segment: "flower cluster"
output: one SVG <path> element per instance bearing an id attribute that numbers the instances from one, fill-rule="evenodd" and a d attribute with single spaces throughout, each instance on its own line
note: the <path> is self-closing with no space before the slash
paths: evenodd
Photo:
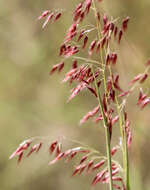
<path id="1" fill-rule="evenodd" d="M 50 155 L 55 152 L 55 158 L 48 164 L 53 164 L 59 160 L 64 159 L 68 161 L 72 160 L 76 155 L 84 154 L 73 172 L 72 176 L 83 173 L 83 172 L 90 173 L 98 169 L 100 170 L 96 175 L 92 182 L 92 186 L 100 182 L 109 184 L 110 190 L 114 188 L 117 189 L 130 190 L 129 177 L 129 164 L 128 151 L 132 141 L 132 136 L 129 118 L 125 108 L 126 108 L 127 101 L 129 96 L 136 87 L 140 89 L 137 105 L 141 108 L 143 108 L 150 103 L 150 97 L 143 93 L 141 86 L 146 80 L 148 77 L 148 73 L 150 65 L 150 60 L 146 65 L 146 70 L 142 73 L 134 77 L 128 84 L 128 90 L 124 90 L 120 83 L 120 75 L 114 71 L 118 63 L 118 55 L 113 44 L 120 45 L 125 33 L 127 32 L 128 25 L 130 18 L 127 17 L 120 21 L 120 19 L 114 19 L 97 8 L 98 3 L 101 3 L 101 0 L 85 0 L 78 4 L 73 12 L 71 25 L 67 31 L 63 41 L 59 49 L 59 57 L 62 58 L 60 62 L 52 67 L 49 74 L 51 75 L 57 72 L 60 73 L 64 68 L 66 61 L 70 60 L 70 70 L 65 75 L 63 82 L 69 82 L 70 85 L 75 84 L 77 85 L 71 89 L 71 93 L 68 99 L 68 102 L 77 96 L 81 91 L 86 90 L 97 100 L 97 105 L 80 120 L 80 124 L 85 124 L 91 117 L 95 123 L 100 123 L 104 126 L 106 137 L 106 142 L 107 156 L 100 156 L 98 151 L 93 152 L 93 150 L 82 147 L 73 148 L 66 151 L 62 151 L 61 144 L 56 141 L 49 146 Z M 46 17 L 43 28 L 50 22 L 56 22 L 61 17 L 62 12 L 48 10 L 43 12 L 41 16 L 37 19 L 41 20 Z M 19 147 L 10 157 L 18 156 L 18 162 L 20 162 L 24 153 L 30 145 L 32 141 L 28 140 L 23 143 Z M 117 124 L 120 129 L 120 145 L 111 148 L 112 144 L 113 126 Z M 119 148 L 122 152 L 124 165 L 123 168 L 112 158 Z M 31 155 L 34 152 L 38 152 L 42 146 L 42 142 L 31 147 L 30 151 L 28 152 L 27 157 Z M 91 14 L 95 19 L 94 25 L 84 25 L 84 20 L 88 18 Z M 91 38 L 91 32 L 95 37 Z M 96 163 L 95 163 L 96 159 L 100 160 Z"/>

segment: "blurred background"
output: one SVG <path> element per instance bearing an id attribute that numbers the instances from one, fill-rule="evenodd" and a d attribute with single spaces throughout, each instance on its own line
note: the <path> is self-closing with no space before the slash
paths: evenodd
<path id="1" fill-rule="evenodd" d="M 0 99 L 0 189 L 3 190 L 38 190 L 42 189 L 46 190 L 50 189 L 54 190 L 81 189 L 93 189 L 90 185 L 93 176 L 71 177 L 73 167 L 74 163 L 64 164 L 61 162 L 53 166 L 48 166 L 49 158 L 46 145 L 55 140 L 65 136 L 70 139 L 76 139 L 105 153 L 105 142 L 103 129 L 89 121 L 86 125 L 79 126 L 79 121 L 85 113 L 86 113 L 96 105 L 94 98 L 86 93 L 83 93 L 68 104 L 66 102 L 69 95 L 70 86 L 61 84 L 64 74 L 59 75 L 49 76 L 49 72 L 52 65 L 59 62 L 58 53 L 59 46 L 62 42 L 66 31 L 71 23 L 71 16 L 73 8 L 79 1 L 75 0 L 54 0 L 56 1 L 47 0 L 43 1 L 39 0 L 14 0 L 12 1 L 0 0 Z M 118 50 L 120 54 L 118 68 L 121 74 L 122 84 L 127 84 L 135 75 L 144 70 L 146 61 L 150 56 L 150 33 L 149 20 L 150 0 L 144 0 L 140 1 L 136 0 L 118 0 L 112 1 L 108 0 L 104 0 L 102 4 L 103 10 L 114 17 L 122 17 L 130 16 L 131 20 L 125 38 Z M 137 92 L 130 97 L 128 107 L 129 117 L 131 121 L 133 136 L 133 144 L 130 151 L 130 159 L 131 179 L 132 189 L 141 190 L 149 190 L 150 184 L 150 166 L 149 162 L 150 158 L 150 153 L 149 149 L 150 143 L 149 139 L 150 137 L 150 106 L 148 106 L 142 111 L 136 106 L 137 96 Z M 22 141 L 35 136 L 50 137 L 45 139 L 45 144 L 39 154 L 23 160 L 19 167 L 16 163 L 16 159 L 9 161 L 8 159 L 10 155 Z M 44 10 L 61 8 L 68 11 L 59 22 L 49 26 L 42 30 L 42 22 L 37 22 L 37 18 Z M 150 79 L 142 86 L 146 93 L 149 93 Z M 106 189 L 104 185 L 98 184 L 94 189 Z M 68 147 L 75 146 L 67 141 L 64 146 Z M 114 137 L 116 144 L 119 139 Z"/>

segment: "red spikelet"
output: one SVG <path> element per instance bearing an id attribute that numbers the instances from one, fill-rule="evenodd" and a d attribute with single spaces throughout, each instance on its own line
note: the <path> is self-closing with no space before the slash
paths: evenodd
<path id="1" fill-rule="evenodd" d="M 119 95 L 118 97 L 123 97 L 129 94 L 131 91 L 125 91 L 120 94 Z"/>
<path id="2" fill-rule="evenodd" d="M 144 92 L 143 91 L 141 87 L 140 90 L 140 91 L 138 100 L 137 105 L 140 105 L 141 104 L 143 100 L 147 98 L 147 95 L 142 93 Z"/>
<path id="3" fill-rule="evenodd" d="M 117 74 L 114 80 L 114 87 L 118 90 L 122 92 L 124 91 L 120 88 L 119 83 L 119 75 Z"/>
<path id="4" fill-rule="evenodd" d="M 90 111 L 80 120 L 80 124 L 81 124 L 85 123 L 88 119 L 94 116 L 98 113 L 99 109 L 99 106 L 95 107 L 92 111 Z"/>
<path id="5" fill-rule="evenodd" d="M 37 150 L 37 148 L 39 145 L 40 144 L 35 144 L 37 145 L 32 146 L 28 154 L 27 155 L 28 158 L 33 152 Z"/>
<path id="6" fill-rule="evenodd" d="M 97 18 L 100 23 L 100 14 L 101 13 L 97 12 Z"/>
<path id="7" fill-rule="evenodd" d="M 104 25 L 106 25 L 108 21 L 108 18 L 106 14 L 104 14 L 103 19 Z"/>
<path id="8" fill-rule="evenodd" d="M 103 164 L 104 166 L 105 160 L 103 160 L 93 166 L 92 170 L 94 170 L 99 169 Z"/>
<path id="9" fill-rule="evenodd" d="M 85 36 L 82 48 L 83 50 L 85 48 L 88 41 L 88 37 L 86 36 Z"/>
<path id="10" fill-rule="evenodd" d="M 122 30 L 125 31 L 126 31 L 128 24 L 128 23 L 130 19 L 131 18 L 127 17 L 123 20 L 122 25 Z"/>
<path id="11" fill-rule="evenodd" d="M 112 122 L 112 126 L 113 125 L 119 120 L 119 116 L 118 115 L 114 117 L 111 122 Z"/>
<path id="12" fill-rule="evenodd" d="M 69 98 L 68 101 L 72 100 L 75 96 L 79 94 L 80 91 L 84 89 L 86 85 L 84 84 L 86 83 L 79 83 L 79 85 L 75 88 L 72 90 L 72 93 Z"/>
<path id="13" fill-rule="evenodd" d="M 86 173 L 87 171 L 88 173 L 94 163 L 93 160 L 90 160 L 88 164 L 87 165 Z"/>
<path id="14" fill-rule="evenodd" d="M 142 76 L 142 74 L 139 74 L 132 79 L 134 80 L 131 80 L 129 84 L 131 85 L 140 80 Z"/>
<path id="15" fill-rule="evenodd" d="M 111 151 L 111 156 L 112 156 L 116 153 L 119 148 L 119 146 L 116 146 L 112 148 Z"/>
<path id="16" fill-rule="evenodd" d="M 83 156 L 80 162 L 81 165 L 88 157 L 88 155 L 84 155 L 86 156 Z"/>
<path id="17" fill-rule="evenodd" d="M 85 31 L 86 30 L 82 30 L 79 35 L 77 42 L 79 42 L 83 36 Z"/>
<path id="18" fill-rule="evenodd" d="M 104 36 L 101 41 L 101 47 L 103 48 L 106 43 L 106 36 Z"/>
<path id="19" fill-rule="evenodd" d="M 116 38 L 118 31 L 118 27 L 115 27 L 114 32 L 114 38 Z"/>
<path id="20" fill-rule="evenodd" d="M 96 98 L 97 96 L 97 94 L 95 89 L 87 86 L 87 88 Z"/>
<path id="21" fill-rule="evenodd" d="M 58 71 L 59 72 L 61 72 L 64 67 L 64 62 L 62 62 L 59 64 Z"/>
<path id="22" fill-rule="evenodd" d="M 56 158 L 61 152 L 61 148 L 62 144 L 60 143 L 59 142 L 56 148 Z"/>
<path id="23" fill-rule="evenodd" d="M 105 112 L 107 112 L 107 107 L 105 95 L 103 97 L 103 102 L 102 100 L 104 111 Z"/>
<path id="24" fill-rule="evenodd" d="M 58 72 L 61 72 L 64 66 L 64 62 L 62 62 L 53 66 L 50 72 L 50 74 L 53 74 L 58 68 Z"/>
<path id="25" fill-rule="evenodd" d="M 118 38 L 118 43 L 120 44 L 122 38 L 123 32 L 124 31 L 120 30 Z"/>
<path id="26" fill-rule="evenodd" d="M 75 169 L 72 175 L 73 176 L 74 176 L 80 171 L 81 167 L 81 165 L 78 165 Z"/>
<path id="27" fill-rule="evenodd" d="M 18 160 L 17 163 L 18 161 L 18 165 L 21 161 L 23 157 L 23 151 L 19 153 L 18 156 Z"/>
<path id="28" fill-rule="evenodd" d="M 50 145 L 49 150 L 49 151 L 51 155 L 54 151 L 58 143 L 59 142 L 55 141 Z"/>
<path id="29" fill-rule="evenodd" d="M 89 50 L 89 55 L 92 55 L 93 52 L 96 44 L 96 40 L 93 40 L 90 45 Z"/>
<path id="30" fill-rule="evenodd" d="M 60 48 L 59 56 L 61 56 L 66 50 L 66 45 L 64 44 L 62 44 Z"/>
<path id="31" fill-rule="evenodd" d="M 92 182 L 93 187 L 94 186 L 99 182 L 101 181 L 103 177 L 107 172 L 107 170 L 102 170 L 104 171 L 99 172 L 95 177 Z"/>
<path id="32" fill-rule="evenodd" d="M 148 75 L 146 72 L 141 78 L 140 81 L 140 83 L 142 83 L 147 79 Z"/>
<path id="33" fill-rule="evenodd" d="M 85 12 L 88 14 L 89 13 L 92 2 L 92 0 L 85 0 Z"/>
<path id="34" fill-rule="evenodd" d="M 82 174 L 86 167 L 86 164 L 83 164 L 80 169 L 79 175 Z"/>
<path id="35" fill-rule="evenodd" d="M 141 102 L 141 108 L 143 109 L 146 105 L 150 103 L 150 97 L 149 97 L 145 99 Z"/>
<path id="36" fill-rule="evenodd" d="M 111 56 L 111 60 L 113 65 L 115 65 L 117 61 L 117 53 L 112 53 Z"/>
<path id="37" fill-rule="evenodd" d="M 96 45 L 97 46 L 96 49 L 96 53 L 99 53 L 101 44 L 99 40 Z"/>
<path id="38" fill-rule="evenodd" d="M 55 22 L 61 17 L 62 13 L 57 13 L 55 17 L 54 22 Z"/>
<path id="39" fill-rule="evenodd" d="M 62 82 L 67 82 L 73 75 L 74 74 L 76 73 L 77 69 L 75 68 L 71 69 L 65 76 L 65 77 Z"/>

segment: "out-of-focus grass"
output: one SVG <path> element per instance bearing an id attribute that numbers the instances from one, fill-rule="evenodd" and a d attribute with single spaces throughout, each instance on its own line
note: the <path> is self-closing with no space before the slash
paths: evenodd
<path id="1" fill-rule="evenodd" d="M 53 167 L 47 166 L 49 159 L 46 147 L 39 154 L 23 161 L 21 165 L 17 166 L 15 160 L 8 161 L 8 158 L 11 153 L 21 141 L 32 136 L 50 136 L 50 142 L 59 136 L 64 135 L 70 138 L 75 138 L 88 144 L 100 149 L 104 152 L 105 150 L 103 129 L 90 123 L 80 128 L 78 124 L 83 115 L 95 105 L 94 100 L 84 92 L 80 97 L 75 98 L 70 104 L 66 104 L 67 98 L 70 88 L 66 85 L 59 84 L 64 74 L 49 77 L 50 66 L 60 61 L 58 57 L 58 48 L 62 41 L 65 32 L 71 22 L 70 17 L 73 5 L 78 1 L 39 1 L 26 1 L 20 0 L 6 1 L 2 0 L 0 3 L 0 59 L 1 66 L 0 73 L 0 148 L 1 153 L 0 160 L 0 189 L 4 190 L 33 189 L 90 189 L 89 185 L 91 177 L 85 176 L 78 178 L 70 178 L 71 174 L 71 164 L 67 165 L 59 164 Z M 103 2 L 105 11 L 120 18 L 129 15 L 131 19 L 128 32 L 119 49 L 120 54 L 118 68 L 121 73 L 122 84 L 127 85 L 128 81 L 138 72 L 143 71 L 145 62 L 149 56 L 150 49 L 149 40 L 150 33 L 149 22 L 149 14 L 150 4 L 149 0 L 138 1 L 136 0 L 128 0 L 124 1 L 118 0 L 111 2 L 108 0 Z M 148 149 L 149 145 L 149 127 L 150 119 L 149 114 L 150 110 L 149 105 L 142 113 L 136 106 L 136 93 L 130 99 L 128 109 L 131 121 L 133 134 L 133 145 L 131 149 L 131 181 L 133 188 L 139 190 L 144 189 L 148 190 L 150 185 L 149 178 L 149 159 L 150 157 Z M 70 9 L 69 13 L 63 16 L 60 22 L 50 25 L 44 30 L 41 29 L 41 22 L 37 22 L 37 18 L 44 9 L 54 9 L 54 7 L 59 8 Z M 149 93 L 149 82 L 147 82 L 143 88 Z M 103 188 L 101 185 L 97 185 L 96 189 Z"/>

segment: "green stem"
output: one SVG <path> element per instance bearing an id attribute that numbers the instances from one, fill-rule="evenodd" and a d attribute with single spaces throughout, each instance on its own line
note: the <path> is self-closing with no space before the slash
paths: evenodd
<path id="1" fill-rule="evenodd" d="M 101 97 L 101 95 L 97 84 L 97 80 L 95 76 L 93 67 L 92 66 L 92 70 L 94 78 L 95 85 L 98 98 L 99 106 L 100 106 L 100 110 L 102 114 L 104 127 L 105 127 L 106 145 L 107 154 L 108 168 L 109 175 L 110 179 L 109 184 L 110 190 L 113 190 L 112 172 L 112 168 L 111 153 L 111 149 L 110 136 L 109 129 L 106 116 L 105 115 L 102 102 Z"/>
<path id="2" fill-rule="evenodd" d="M 125 140 L 124 138 L 125 143 L 124 141 L 125 147 L 125 177 L 126 189 L 129 190 L 130 190 L 130 180 L 129 176 L 130 178 L 129 173 L 129 163 L 128 148 L 127 140 L 126 131 L 125 133 Z"/>

